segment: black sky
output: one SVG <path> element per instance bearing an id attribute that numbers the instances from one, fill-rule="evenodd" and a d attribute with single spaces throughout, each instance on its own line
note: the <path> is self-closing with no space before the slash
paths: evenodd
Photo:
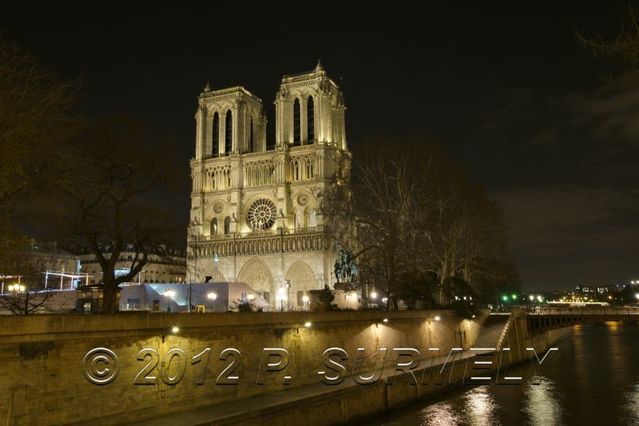
<path id="1" fill-rule="evenodd" d="M 184 165 L 183 188 L 171 197 L 169 207 L 177 224 L 186 226 L 189 204 L 188 160 L 193 155 L 195 99 L 208 80 L 214 89 L 241 84 L 261 98 L 272 118 L 274 97 L 282 75 L 312 69 L 318 58 L 344 91 L 347 107 L 347 138 L 356 152 L 365 148 L 366 139 L 386 136 L 393 140 L 415 136 L 437 141 L 473 178 L 487 186 L 493 196 L 502 203 L 511 232 L 511 252 L 527 289 L 543 289 L 591 283 L 618 283 L 639 278 L 639 90 L 604 88 L 603 75 L 615 70 L 614 65 L 595 59 L 577 45 L 573 29 L 613 36 L 628 10 L 628 1 L 576 2 L 509 2 L 506 7 L 479 2 L 446 6 L 428 2 L 418 9 L 386 1 L 383 6 L 359 5 L 356 12 L 347 11 L 348 4 L 313 3 L 308 8 L 292 11 L 287 5 L 272 3 L 257 10 L 247 2 L 236 8 L 224 8 L 221 3 L 183 4 L 94 2 L 76 5 L 26 3 L 0 6 L 0 29 L 66 77 L 83 76 L 87 82 L 87 108 L 91 114 L 128 113 L 139 117 L 151 127 L 179 145 L 177 162 Z M 274 134 L 271 117 L 269 137 Z"/>

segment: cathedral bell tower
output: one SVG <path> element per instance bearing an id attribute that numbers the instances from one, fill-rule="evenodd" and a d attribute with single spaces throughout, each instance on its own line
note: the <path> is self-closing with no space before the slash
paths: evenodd
<path id="1" fill-rule="evenodd" d="M 188 230 L 188 281 L 201 283 L 208 275 L 216 282 L 245 282 L 274 309 L 296 310 L 308 308 L 305 304 L 310 291 L 334 284 L 333 267 L 337 254 L 325 225 L 321 204 L 322 194 L 333 185 L 348 185 L 351 156 L 347 149 L 344 121 L 345 106 L 341 92 L 319 63 L 312 71 L 283 77 L 276 98 L 276 140 L 274 146 L 266 143 L 266 122 L 261 100 L 242 87 L 213 90 L 207 85 L 199 97 L 196 118 L 195 156 L 191 161 L 192 189 L 190 219 Z"/>
<path id="2" fill-rule="evenodd" d="M 327 75 L 319 61 L 312 72 L 284 76 L 275 100 L 276 110 L 276 146 L 282 146 L 289 145 L 296 146 L 312 144 L 332 144 L 342 149 L 347 149 L 346 142 L 344 119 L 345 108 L 342 94 L 338 87 Z"/>

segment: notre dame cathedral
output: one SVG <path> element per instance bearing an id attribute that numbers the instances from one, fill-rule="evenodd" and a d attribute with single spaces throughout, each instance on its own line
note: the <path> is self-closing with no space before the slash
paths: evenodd
<path id="1" fill-rule="evenodd" d="M 335 283 L 333 268 L 337 255 L 336 247 L 329 239 L 320 203 L 322 193 L 331 185 L 349 184 L 350 178 L 350 154 L 346 144 L 343 95 L 338 87 L 319 63 L 313 71 L 283 77 L 275 102 L 275 145 L 267 143 L 266 130 L 267 122 L 261 100 L 243 87 L 212 90 L 207 86 L 199 96 L 196 117 L 195 158 L 190 162 L 193 186 L 188 239 L 189 252 L 187 277 L 190 282 L 201 282 L 209 275 L 213 282 L 245 282 L 275 308 L 303 309 L 306 292 Z"/>

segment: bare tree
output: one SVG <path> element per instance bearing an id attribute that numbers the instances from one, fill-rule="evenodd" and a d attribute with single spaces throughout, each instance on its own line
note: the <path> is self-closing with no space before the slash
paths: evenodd
<path id="1" fill-rule="evenodd" d="M 395 296 L 399 278 L 405 267 L 412 234 L 410 216 L 414 208 L 414 198 L 416 161 L 408 156 L 389 157 L 387 152 L 379 151 L 364 159 L 356 169 L 355 201 L 354 206 L 358 249 L 354 256 L 360 265 L 361 281 L 380 289 L 388 298 L 390 306 L 397 308 L 397 300 Z"/>
<path id="2" fill-rule="evenodd" d="M 35 291 L 24 289 L 22 290 L 10 291 L 10 292 L 0 295 L 0 306 L 15 315 L 29 315 L 43 311 L 44 311 L 46 303 L 52 294 L 50 291 Z"/>
<path id="3" fill-rule="evenodd" d="M 81 122 L 75 113 L 79 89 L 82 85 L 76 80 L 62 80 L 41 64 L 38 59 L 22 50 L 14 43 L 9 41 L 0 34 L 0 159 L 0 213 L 6 225 L 7 216 L 21 198 L 39 191 L 46 191 L 54 182 L 53 178 L 61 166 L 57 156 L 65 149 L 65 144 L 76 136 L 81 126 Z"/>
<path id="4" fill-rule="evenodd" d="M 618 81 L 622 83 L 635 83 L 639 77 L 637 73 L 639 69 L 639 22 L 635 8 L 630 4 L 628 14 L 622 23 L 619 31 L 614 38 L 607 40 L 600 35 L 589 36 L 576 29 L 574 30 L 579 43 L 585 48 L 591 51 L 599 58 L 608 58 L 622 60 L 626 68 L 624 72 L 617 76 Z"/>
<path id="5" fill-rule="evenodd" d="M 390 307 L 397 308 L 397 298 L 401 298 L 411 307 L 420 301 L 425 306 L 446 303 L 444 295 L 452 295 L 451 285 L 461 288 L 473 288 L 474 294 L 481 292 L 488 265 L 505 257 L 506 231 L 499 208 L 479 185 L 471 184 L 459 169 L 430 144 L 412 144 L 404 142 L 405 149 L 400 152 L 385 148 L 372 150 L 354 170 L 353 202 L 341 207 L 342 220 L 349 219 L 355 224 L 353 233 L 339 233 L 348 236 L 363 282 L 378 288 L 388 297 Z"/>
<path id="6" fill-rule="evenodd" d="M 79 157 L 72 157 L 67 164 L 74 163 L 76 167 L 65 183 L 65 191 L 69 201 L 61 216 L 65 222 L 73 225 L 69 232 L 79 237 L 79 241 L 87 245 L 101 267 L 103 292 L 103 313 L 117 312 L 117 299 L 120 284 L 132 281 L 142 270 L 152 255 L 167 256 L 168 233 L 171 229 L 158 207 L 151 204 L 150 194 L 164 182 L 171 167 L 160 147 L 150 141 L 144 129 L 137 123 L 122 116 L 96 123 L 85 143 L 79 149 Z M 116 273 L 116 267 L 120 261 L 128 265 L 125 273 Z"/>

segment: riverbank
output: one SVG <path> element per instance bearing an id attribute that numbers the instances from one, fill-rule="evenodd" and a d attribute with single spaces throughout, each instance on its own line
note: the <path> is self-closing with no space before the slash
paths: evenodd
<path id="1" fill-rule="evenodd" d="M 463 386 L 474 386 L 480 383 L 473 381 L 472 370 L 478 366 L 473 363 L 478 357 L 484 361 L 493 358 L 494 364 L 481 375 L 492 377 L 491 382 L 494 386 L 500 379 L 497 370 L 519 365 L 536 356 L 542 357 L 547 350 L 571 333 L 571 328 L 555 329 L 533 335 L 528 335 L 523 315 L 514 315 L 501 324 L 501 330 L 491 330 L 490 326 L 484 328 L 476 343 L 489 344 L 492 338 L 495 350 L 500 342 L 504 344 L 499 352 L 486 348 L 475 347 L 468 350 L 450 351 L 444 356 L 422 360 L 426 365 L 421 368 L 414 369 L 412 373 L 396 374 L 395 366 L 384 369 L 377 383 L 369 385 L 358 384 L 350 377 L 337 387 L 318 384 L 304 387 L 294 392 L 279 392 L 218 406 L 207 407 L 181 415 L 174 415 L 141 423 L 156 426 L 168 426 L 177 422 L 194 425 L 233 425 L 247 422 L 252 425 L 303 424 L 307 426 L 333 424 L 364 421 L 414 403 Z M 532 347 L 536 351 L 526 351 Z M 505 383 L 501 376 L 501 384 Z"/>

